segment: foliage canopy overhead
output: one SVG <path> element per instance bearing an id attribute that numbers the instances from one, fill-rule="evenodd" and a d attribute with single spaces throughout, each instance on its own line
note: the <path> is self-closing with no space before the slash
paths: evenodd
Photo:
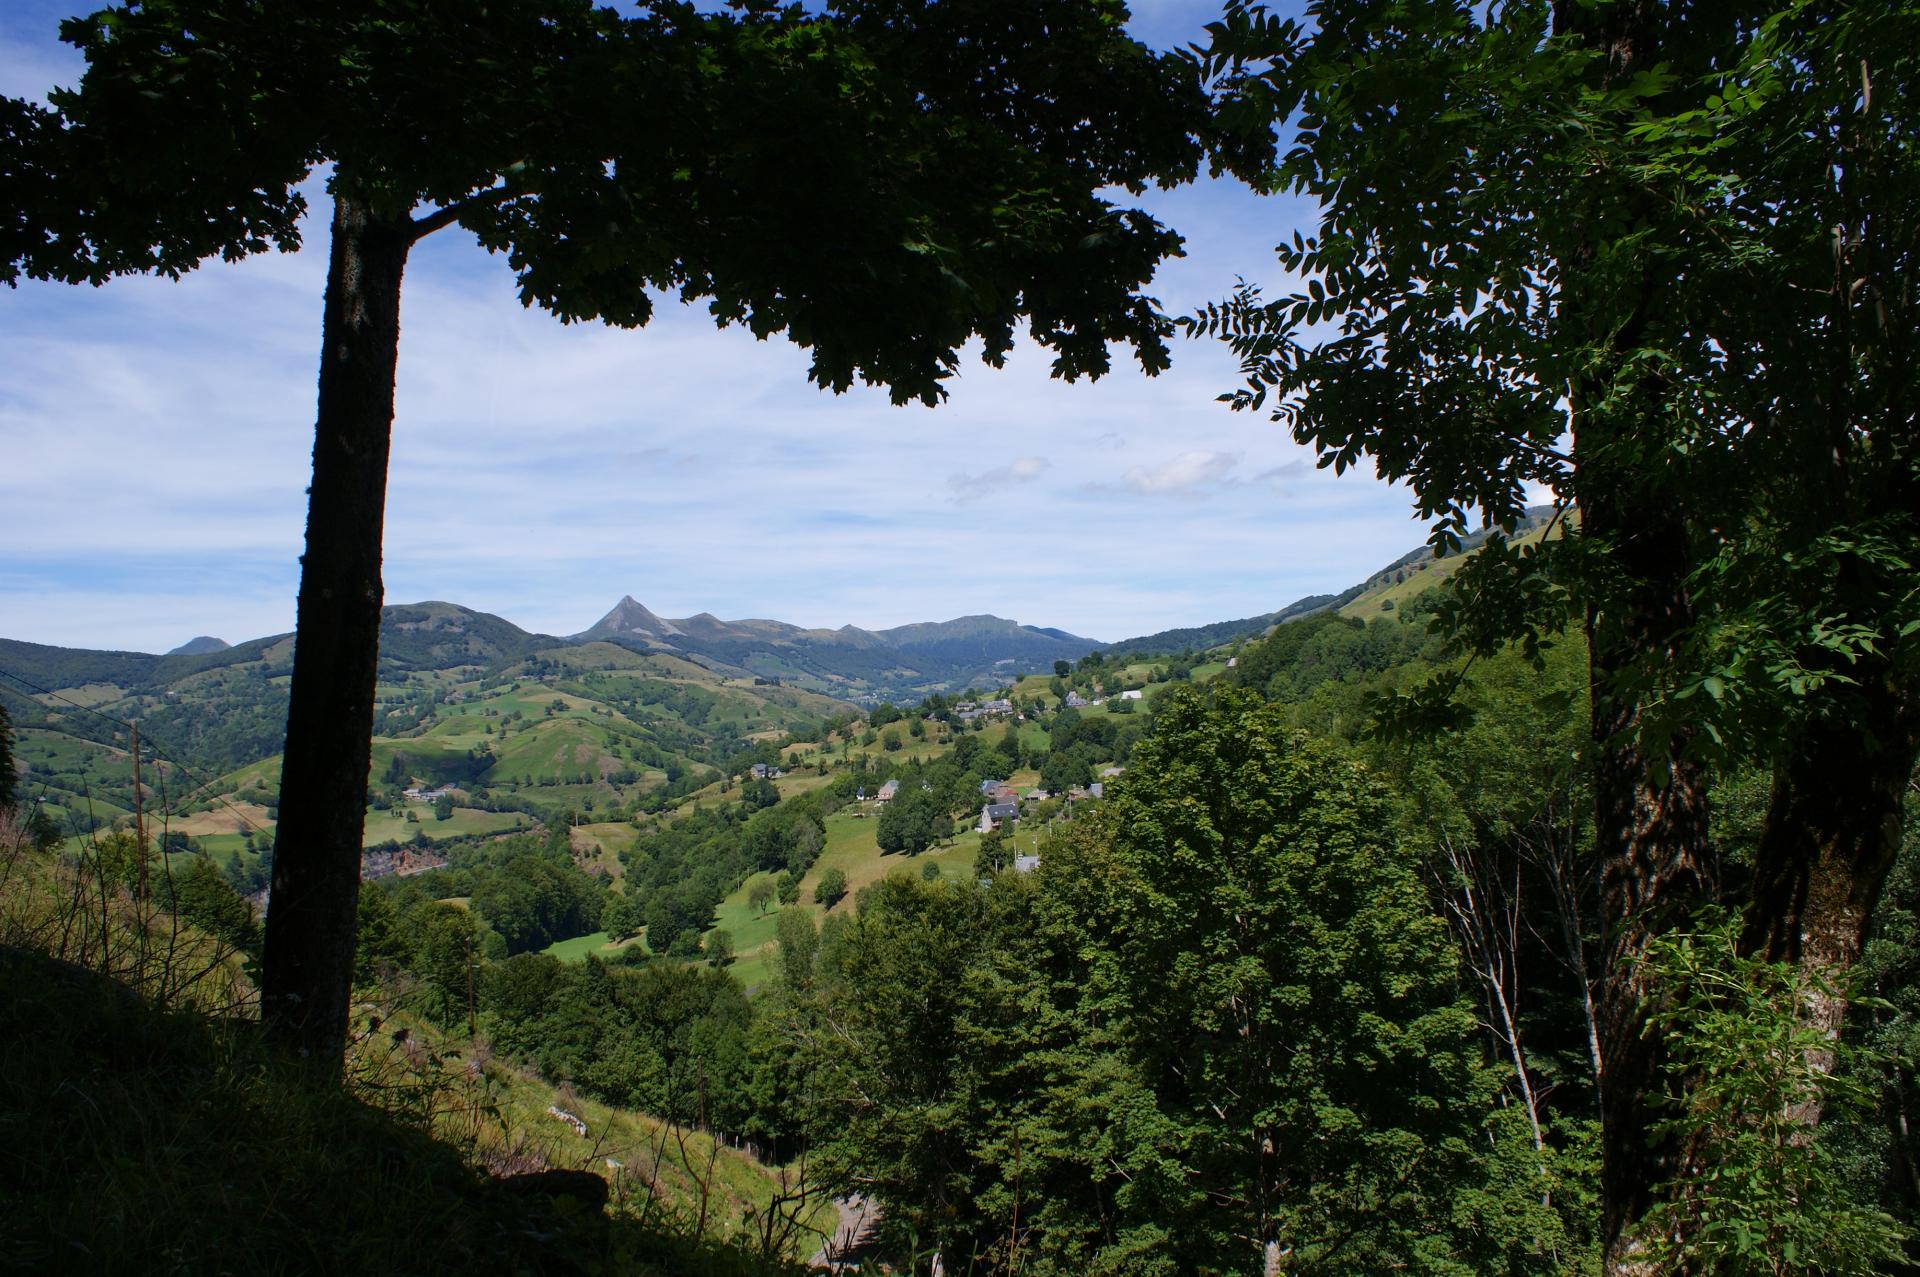
<path id="1" fill-rule="evenodd" d="M 858 381 L 887 386 L 897 401 L 937 402 L 966 342 L 979 338 L 988 364 L 1004 360 L 1020 317 L 1066 378 L 1106 372 L 1111 341 L 1126 342 L 1149 372 L 1165 367 L 1167 321 L 1139 290 L 1180 239 L 1141 211 L 1116 207 L 1099 192 L 1191 177 L 1198 159 L 1199 92 L 1187 63 L 1148 52 L 1125 36 L 1121 4 L 1058 0 L 1019 5 L 845 2 L 816 13 L 755 3 L 717 14 L 679 3 L 648 3 L 629 16 L 579 0 L 501 0 L 478 10 L 398 0 L 347 0 L 293 8 L 204 0 L 150 0 L 67 21 L 61 33 L 89 62 L 80 88 L 53 93 L 50 108 L 12 98 L 0 104 L 0 170 L 23 196 L 0 221 L 0 275 L 98 283 L 125 272 L 184 273 L 203 260 L 299 246 L 308 179 L 317 171 L 389 217 L 411 216 L 418 235 L 457 221 L 513 266 L 522 300 L 569 320 L 642 326 L 662 293 L 706 302 L 717 322 L 788 337 L 813 351 L 812 380 L 839 391 Z"/>

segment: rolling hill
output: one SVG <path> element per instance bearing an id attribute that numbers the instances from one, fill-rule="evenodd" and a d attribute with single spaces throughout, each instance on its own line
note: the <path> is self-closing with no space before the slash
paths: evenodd
<path id="1" fill-rule="evenodd" d="M 879 630 L 811 629 L 767 619 L 724 620 L 707 613 L 669 620 L 627 596 L 590 628 L 567 638 L 531 633 L 502 618 L 443 601 L 389 606 L 383 616 L 372 779 L 383 816 L 368 829 L 415 840 L 453 832 L 416 801 L 408 808 L 397 792 L 408 785 L 457 787 L 464 804 L 537 816 L 564 813 L 592 819 L 668 804 L 700 788 L 743 750 L 858 715 L 861 704 L 916 701 L 931 693 L 1004 688 L 1106 646 L 1083 636 L 981 614 Z M 142 805 L 168 819 L 189 819 L 227 801 L 271 813 L 283 735 L 293 636 L 278 634 L 230 646 L 199 638 L 165 655 L 63 648 L 0 639 L 0 698 L 17 728 L 26 792 L 69 828 L 90 828 L 126 817 L 135 807 L 128 723 L 137 721 L 145 739 Z M 1110 646 L 1130 657 L 1216 649 L 1327 608 L 1365 619 L 1444 581 L 1486 536 L 1480 533 L 1445 559 L 1420 546 L 1339 595 L 1313 595 L 1264 615 L 1147 635 Z M 239 846 L 268 820 L 226 821 L 212 838 Z M 1525 536 L 1539 535 L 1551 511 L 1531 510 Z"/>

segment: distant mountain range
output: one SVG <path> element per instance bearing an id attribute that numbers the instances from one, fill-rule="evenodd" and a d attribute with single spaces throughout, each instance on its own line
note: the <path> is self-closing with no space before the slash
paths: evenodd
<path id="1" fill-rule="evenodd" d="M 629 596 L 624 598 L 592 627 L 571 637 L 574 642 L 606 641 L 640 652 L 669 652 L 719 671 L 731 669 L 845 696 L 882 696 L 999 685 L 1020 674 L 1047 668 L 1057 659 L 1076 660 L 1103 645 L 1097 640 L 983 614 L 871 631 L 848 625 L 835 629 L 808 629 L 768 618 L 724 621 L 706 612 L 684 619 L 663 619 Z"/>
<path id="2" fill-rule="evenodd" d="M 553 649 L 598 643 L 690 661 L 721 677 L 762 678 L 852 701 L 912 700 L 937 691 L 992 688 L 1097 650 L 1143 654 L 1203 650 L 1264 632 L 1278 623 L 1328 608 L 1340 608 L 1406 574 L 1403 569 L 1431 555 L 1421 546 L 1343 593 L 1309 595 L 1271 613 L 1163 632 L 1112 643 L 986 614 L 880 629 L 811 629 L 771 619 L 723 620 L 709 613 L 671 620 L 658 615 L 628 595 L 590 627 L 567 638 L 531 633 L 499 617 L 440 601 L 386 607 L 381 638 L 383 667 L 389 671 L 433 670 L 469 666 L 499 668 Z M 0 639 L 0 669 L 49 687 L 77 687 L 92 682 L 158 687 L 186 674 L 249 662 L 290 637 L 282 634 L 233 646 L 203 635 L 163 656 L 58 648 Z M 1550 511 L 1531 511 L 1527 527 L 1539 526 Z M 1462 548 L 1470 550 L 1485 537 L 1479 533 Z"/>

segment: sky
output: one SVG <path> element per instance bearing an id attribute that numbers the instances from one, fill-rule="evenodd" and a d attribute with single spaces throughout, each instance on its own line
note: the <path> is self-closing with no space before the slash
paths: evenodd
<path id="1" fill-rule="evenodd" d="M 627 594 L 664 616 L 769 617 L 807 626 L 876 628 L 983 612 L 1108 640 L 1268 612 L 1310 593 L 1340 591 L 1423 540 L 1407 493 L 1357 471 L 1337 478 L 1263 415 L 1232 413 L 1215 398 L 1239 384 L 1232 354 L 1214 343 L 1177 340 L 1172 370 L 1150 379 L 1126 362 L 1095 384 L 1050 381 L 1046 353 L 1023 342 L 1002 371 L 968 360 L 940 408 L 894 407 L 878 389 L 835 395 L 808 384 L 804 350 L 716 327 L 703 309 L 666 301 L 643 331 L 567 326 L 518 304 L 507 266 L 454 227 L 420 242 L 407 269 L 385 540 L 386 600 L 447 599 L 549 634 L 578 633 Z M 311 447 L 328 199 L 316 188 L 302 252 L 203 267 L 180 282 L 128 277 L 98 289 L 26 283 L 0 300 L 0 637 L 71 646 L 160 652 L 202 633 L 236 641 L 292 629 Z M 1150 290 L 1176 315 L 1228 294 L 1238 278 L 1281 286 L 1270 247 L 1313 222 L 1311 205 L 1221 181 L 1147 194 L 1140 203 L 1187 238 L 1186 257 L 1165 264 Z M 56 38 L 59 0 L 8 0 L 0 6 L 0 93 L 33 98 L 78 76 L 79 62 Z M 1136 0 L 1134 33 L 1162 48 L 1196 39 L 1218 4 Z"/>

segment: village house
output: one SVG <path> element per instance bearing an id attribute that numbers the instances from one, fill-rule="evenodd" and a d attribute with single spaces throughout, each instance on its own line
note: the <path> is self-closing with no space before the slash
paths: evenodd
<path id="1" fill-rule="evenodd" d="M 762 763 L 754 763 L 749 770 L 752 777 L 756 779 L 775 779 L 781 777 L 784 773 L 778 768 Z"/>
<path id="2" fill-rule="evenodd" d="M 890 802 L 896 795 L 900 786 L 897 780 L 890 779 L 881 786 L 876 795 L 876 800 L 883 803 Z"/>
<path id="3" fill-rule="evenodd" d="M 1007 822 L 1018 818 L 1018 805 L 1013 803 L 990 803 L 982 805 L 980 816 L 976 827 L 979 833 L 984 834 L 1000 828 Z"/>
<path id="4" fill-rule="evenodd" d="M 1065 706 L 1069 708 L 1088 708 L 1094 703 L 1084 698 L 1076 691 L 1070 690 L 1065 701 Z"/>
<path id="5" fill-rule="evenodd" d="M 1033 873 L 1039 866 L 1041 858 L 1037 855 L 1026 855 L 1016 857 L 1014 864 L 1015 871 L 1024 874 Z"/>

